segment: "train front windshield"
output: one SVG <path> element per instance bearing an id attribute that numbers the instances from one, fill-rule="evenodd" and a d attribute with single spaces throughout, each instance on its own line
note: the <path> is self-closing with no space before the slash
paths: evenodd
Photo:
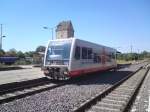
<path id="1" fill-rule="evenodd" d="M 51 41 L 49 44 L 47 51 L 46 59 L 45 62 L 46 60 L 45 64 L 48 65 L 68 65 L 69 63 L 70 53 L 71 45 L 71 41 Z"/>

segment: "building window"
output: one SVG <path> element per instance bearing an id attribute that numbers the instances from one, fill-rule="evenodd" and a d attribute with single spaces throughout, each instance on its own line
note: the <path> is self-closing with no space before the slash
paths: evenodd
<path id="1" fill-rule="evenodd" d="M 75 51 L 75 59 L 79 60 L 80 58 L 80 47 L 78 46 L 76 46 Z"/>

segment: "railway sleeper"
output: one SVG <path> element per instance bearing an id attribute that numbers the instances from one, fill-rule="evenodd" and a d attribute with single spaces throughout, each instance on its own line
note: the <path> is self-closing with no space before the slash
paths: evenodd
<path id="1" fill-rule="evenodd" d="M 116 100 L 118 101 L 111 99 L 104 99 L 102 100 L 101 101 L 101 102 L 109 104 L 113 104 L 124 105 L 127 103 L 124 101 Z"/>
<path id="2" fill-rule="evenodd" d="M 109 94 L 113 94 L 126 95 L 130 95 L 132 93 L 121 91 L 113 91 Z"/>
<path id="3" fill-rule="evenodd" d="M 93 106 L 90 111 L 95 112 L 122 112 L 118 109 L 110 108 L 105 107 Z M 88 111 L 87 110 L 87 112 L 88 112 Z"/>
<path id="4" fill-rule="evenodd" d="M 123 105 L 119 104 L 114 104 L 102 102 L 98 102 L 100 103 L 97 103 L 97 106 L 110 108 L 117 109 L 121 109 L 119 108 Z"/>
<path id="5" fill-rule="evenodd" d="M 126 88 L 120 87 L 122 88 L 118 88 L 114 91 L 128 91 L 126 92 L 131 91 L 135 90 L 135 88 L 137 87 L 133 86 L 132 88 Z"/>
<path id="6" fill-rule="evenodd" d="M 132 81 L 129 82 L 127 82 L 123 85 L 126 86 L 133 86 L 138 83 L 139 80 L 140 82 L 140 79 L 135 79 L 137 80 L 130 82 Z M 140 78 L 142 78 L 141 76 Z"/>
<path id="7" fill-rule="evenodd" d="M 135 89 L 131 90 L 123 90 L 125 91 L 121 90 L 113 91 L 112 94 L 117 94 L 121 96 L 124 95 L 128 95 L 129 96 L 133 94 L 131 93 L 133 93 Z"/>
<path id="8" fill-rule="evenodd" d="M 130 93 L 128 94 L 121 93 L 115 92 L 117 93 L 110 93 L 111 96 L 118 96 L 125 97 L 129 97 Z"/>
<path id="9" fill-rule="evenodd" d="M 130 80 L 129 82 L 125 82 L 124 85 L 121 86 L 133 86 L 139 82 L 141 80 L 139 78 L 135 78 L 137 79 L 133 81 L 132 79 L 132 81 Z M 139 76 L 141 78 L 144 76 Z"/>
<path id="10" fill-rule="evenodd" d="M 124 88 L 130 89 L 134 89 L 135 87 L 135 85 L 123 85 L 119 87 L 119 89 Z M 134 82 L 134 84 L 135 84 L 135 83 Z"/>
<path id="11" fill-rule="evenodd" d="M 99 101 L 95 106 L 93 106 L 90 110 L 97 112 L 102 112 L 100 111 L 105 112 L 121 112 L 124 108 L 126 104 L 129 100 L 129 98 L 115 97 L 115 98 L 110 96 L 108 97 L 106 97 L 104 101 L 103 99 L 100 103 Z"/>
<path id="12" fill-rule="evenodd" d="M 110 98 L 111 97 L 113 98 L 124 99 L 122 100 L 127 99 L 131 96 L 129 95 L 125 95 L 115 94 L 111 94 L 107 97 Z"/>
<path id="13" fill-rule="evenodd" d="M 121 101 L 128 101 L 130 99 L 128 97 L 124 97 L 116 96 L 116 97 L 108 95 L 107 97 L 106 95 L 106 98 L 111 100 L 118 101 L 118 100 Z"/>

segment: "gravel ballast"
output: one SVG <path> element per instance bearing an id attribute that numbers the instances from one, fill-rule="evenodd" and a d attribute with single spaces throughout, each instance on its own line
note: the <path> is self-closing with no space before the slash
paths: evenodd
<path id="1" fill-rule="evenodd" d="M 70 112 L 74 109 L 73 108 L 77 107 L 86 100 L 95 95 L 103 91 L 108 87 L 112 86 L 113 84 L 121 79 L 131 72 L 137 70 L 140 66 L 144 65 L 142 64 L 138 65 L 133 65 L 127 68 L 120 69 L 119 71 L 115 72 L 110 71 L 101 73 L 99 73 L 92 75 L 83 77 L 78 80 L 73 82 L 73 83 L 67 85 L 51 90 L 50 90 L 40 93 L 30 96 L 20 99 L 4 104 L 1 104 L 0 107 L 0 112 L 28 112 Z"/>
<path id="2" fill-rule="evenodd" d="M 150 78 L 150 69 L 149 71 L 144 81 L 144 82 L 141 87 L 136 97 L 135 102 L 134 102 L 130 111 L 131 112 L 148 112 L 148 109 L 150 109 L 149 107 L 150 105 L 149 99 L 150 95 L 150 82 L 149 84 Z"/>

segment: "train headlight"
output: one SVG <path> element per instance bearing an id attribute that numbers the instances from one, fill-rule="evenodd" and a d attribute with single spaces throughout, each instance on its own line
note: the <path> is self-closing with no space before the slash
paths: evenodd
<path id="1" fill-rule="evenodd" d="M 68 74 L 68 70 L 66 69 L 65 68 L 63 73 L 66 75 Z"/>
<path id="2" fill-rule="evenodd" d="M 64 74 L 67 75 L 69 73 L 66 71 L 64 71 Z"/>

